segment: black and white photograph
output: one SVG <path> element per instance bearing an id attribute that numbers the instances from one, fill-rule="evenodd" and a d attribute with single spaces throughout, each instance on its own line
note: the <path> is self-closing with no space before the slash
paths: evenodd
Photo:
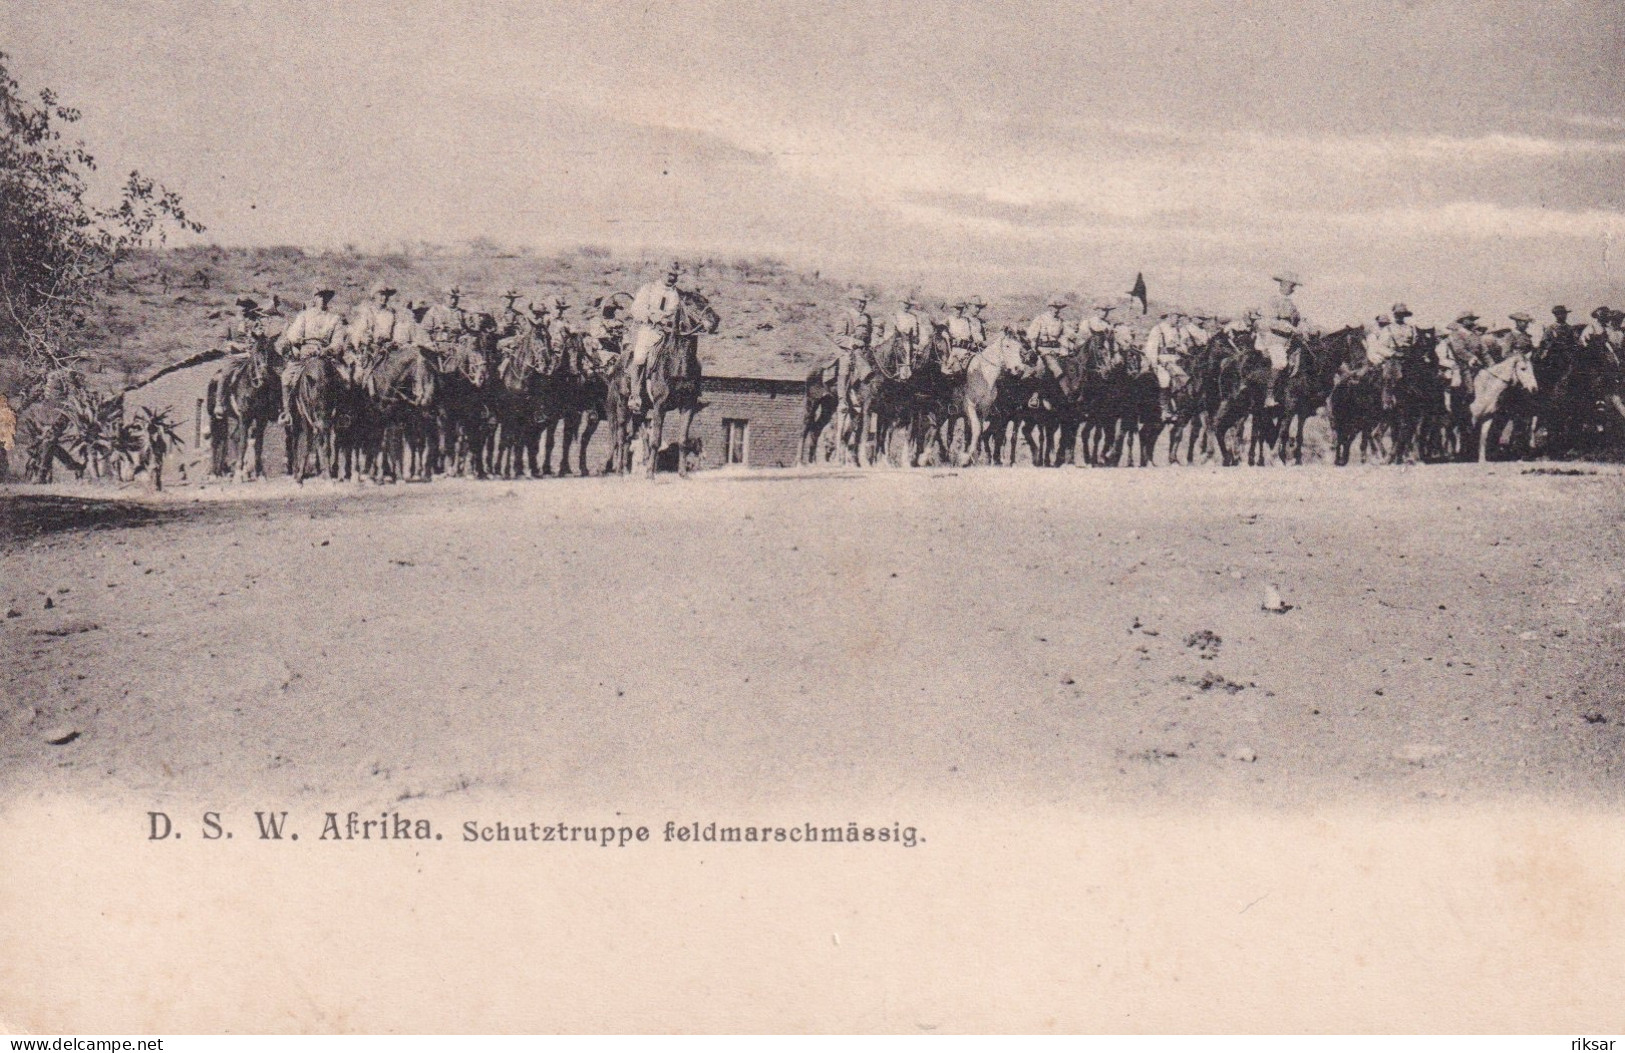
<path id="1" fill-rule="evenodd" d="M 0 12 L 0 1032 L 41 1035 L 694 1033 L 1617 1034 L 1625 1027 L 1625 150 L 1625 7 L 1609 0 L 942 2 L 20 1 Z"/>

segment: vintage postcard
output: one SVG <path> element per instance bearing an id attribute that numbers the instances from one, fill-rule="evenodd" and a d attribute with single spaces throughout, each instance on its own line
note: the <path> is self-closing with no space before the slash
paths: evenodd
<path id="1" fill-rule="evenodd" d="M 1598 2 L 1088 3 L 336 3 L 70 0 L 0 8 L 0 1030 L 38 1034 L 691 1032 L 1614 1033 L 1625 1031 L 1625 280 L 1625 8 Z"/>

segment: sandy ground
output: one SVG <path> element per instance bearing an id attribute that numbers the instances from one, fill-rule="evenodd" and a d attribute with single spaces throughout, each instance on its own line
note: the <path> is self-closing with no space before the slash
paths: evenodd
<path id="1" fill-rule="evenodd" d="M 15 489 L 5 496 L 0 795 L 76 793 L 120 799 L 341 799 L 381 805 L 481 790 L 580 802 L 914 797 L 948 801 L 1241 803 L 1271 807 L 1366 799 L 1618 801 L 1625 790 L 1620 469 L 1494 465 L 1391 468 L 896 471 L 696 475 L 687 481 L 610 479 L 370 488 L 262 484 L 119 494 L 122 503 L 89 503 L 100 491 Z M 1290 611 L 1261 610 L 1265 586 L 1275 585 Z"/>
<path id="2" fill-rule="evenodd" d="M 13 491 L 4 498 L 0 719 L 0 1029 L 79 1033 L 587 1031 L 1619 1032 L 1618 963 L 1625 954 L 1620 563 L 1620 470 L 1496 465 L 1433 468 L 884 471 L 366 488 L 221 487 L 89 504 L 87 490 Z M 670 843 L 664 823 L 892 823 L 918 828 L 918 845 Z M 651 840 L 624 848 L 464 840 L 464 822 L 648 824 Z M 438 841 L 319 840 L 322 816 L 390 812 L 433 821 Z M 287 810 L 303 841 L 256 838 L 250 810 Z M 185 839 L 149 839 L 152 809 L 169 812 Z M 203 809 L 218 809 L 237 840 L 204 840 Z M 1261 610 L 1267 584 L 1291 610 Z"/>

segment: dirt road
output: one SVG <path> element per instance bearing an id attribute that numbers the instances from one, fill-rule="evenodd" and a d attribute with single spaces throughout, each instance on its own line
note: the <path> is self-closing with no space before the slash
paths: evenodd
<path id="1" fill-rule="evenodd" d="M 216 487 L 100 505 L 98 491 L 14 489 L 5 496 L 0 795 L 68 793 L 147 800 L 269 794 L 281 801 L 340 798 L 380 805 L 482 791 L 588 802 L 912 797 L 1064 806 L 1080 802 L 1227 802 L 1278 807 L 1351 800 L 1536 798 L 1617 802 L 1625 790 L 1621 520 L 1625 478 L 1615 467 L 1536 475 L 1519 464 L 1428 468 L 881 471 L 867 474 L 712 474 L 655 482 L 616 479 L 371 488 Z M 1290 610 L 1261 610 L 1268 585 Z"/>

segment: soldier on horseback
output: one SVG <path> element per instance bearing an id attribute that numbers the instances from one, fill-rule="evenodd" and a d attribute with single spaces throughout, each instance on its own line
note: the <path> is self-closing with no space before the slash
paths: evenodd
<path id="1" fill-rule="evenodd" d="M 253 350 L 263 341 L 268 338 L 264 322 L 264 316 L 257 301 L 247 297 L 236 300 L 236 304 L 240 312 L 240 319 L 228 326 L 225 335 L 225 344 L 229 353 L 237 353 Z"/>
<path id="2" fill-rule="evenodd" d="M 510 338 L 527 331 L 529 325 L 524 314 L 516 305 L 519 294 L 516 290 L 511 288 L 503 294 L 505 305 L 498 320 L 499 332 L 503 338 Z"/>
<path id="3" fill-rule="evenodd" d="M 911 291 L 904 293 L 900 299 L 900 309 L 894 314 L 891 339 L 895 350 L 901 353 L 901 360 L 894 363 L 899 379 L 908 379 L 920 357 L 920 352 L 926 345 L 931 333 L 931 323 L 929 317 L 919 310 L 919 294 Z"/>
<path id="4" fill-rule="evenodd" d="M 601 371 L 611 368 L 621 355 L 625 324 L 619 316 L 619 305 L 612 299 L 606 298 L 602 303 L 598 316 L 590 322 L 585 334 L 584 347 L 596 369 Z"/>
<path id="5" fill-rule="evenodd" d="M 327 309 L 335 293 L 330 287 L 313 290 L 317 303 L 301 311 L 278 340 L 288 359 L 281 374 L 282 388 L 282 414 L 279 421 L 285 426 L 291 424 L 292 418 L 290 399 L 294 377 L 302 361 L 316 355 L 336 356 L 342 351 L 345 337 L 343 316 Z"/>
<path id="6" fill-rule="evenodd" d="M 1437 346 L 1435 352 L 1438 357 L 1440 367 L 1451 387 L 1470 390 L 1478 371 L 1491 363 L 1482 337 L 1474 326 L 1478 316 L 1470 311 L 1463 311 L 1446 330 L 1446 336 Z"/>
<path id="7" fill-rule="evenodd" d="M 860 289 L 853 289 L 846 295 L 850 305 L 843 313 L 838 326 L 835 342 L 839 350 L 835 363 L 837 396 L 836 419 L 837 444 L 844 460 L 846 448 L 845 444 L 850 425 L 854 386 L 860 372 L 868 368 L 874 336 L 874 322 L 867 309 L 869 295 Z"/>
<path id="8" fill-rule="evenodd" d="M 1068 303 L 1065 297 L 1058 294 L 1049 298 L 1046 304 L 1046 310 L 1033 318 L 1026 330 L 1027 341 L 1039 356 L 1062 356 L 1068 353 L 1066 346 L 1066 323 L 1060 312 Z"/>
<path id="9" fill-rule="evenodd" d="M 980 297 L 972 297 L 955 305 L 957 312 L 948 322 L 949 355 L 942 368 L 945 374 L 958 375 L 963 373 L 970 359 L 986 345 L 985 324 L 979 313 L 984 304 Z"/>
<path id="10" fill-rule="evenodd" d="M 1292 293 L 1302 284 L 1295 272 L 1282 270 L 1271 276 L 1278 286 L 1278 292 L 1270 301 L 1260 323 L 1255 346 L 1269 357 L 1271 372 L 1265 403 L 1267 408 L 1277 405 L 1280 385 L 1288 365 L 1295 341 L 1300 337 L 1302 318 L 1292 298 Z"/>
<path id="11" fill-rule="evenodd" d="M 447 303 L 430 305 L 421 322 L 438 348 L 443 352 L 458 341 L 465 334 L 473 331 L 474 327 L 468 311 L 460 305 L 461 289 L 454 284 L 446 290 Z"/>
<path id="12" fill-rule="evenodd" d="M 1092 316 L 1080 320 L 1076 336 L 1076 344 L 1080 347 L 1094 341 L 1101 344 L 1105 344 L 1109 335 L 1113 333 L 1113 326 L 1109 317 L 1110 312 L 1114 310 L 1114 305 L 1098 301 L 1093 307 Z"/>
<path id="13" fill-rule="evenodd" d="M 1196 327 L 1184 324 L 1186 318 L 1180 311 L 1165 313 L 1148 335 L 1142 360 L 1142 371 L 1150 370 L 1155 373 L 1160 393 L 1159 400 L 1164 417 L 1171 411 L 1171 396 L 1174 389 L 1182 388 L 1189 378 L 1182 359 L 1192 346 L 1192 340 L 1199 332 L 1205 343 L 1206 333 Z"/>
<path id="14" fill-rule="evenodd" d="M 632 383 L 629 395 L 629 405 L 636 412 L 641 412 L 646 400 L 645 382 L 648 359 L 653 350 L 669 336 L 682 297 L 677 283 L 681 272 L 680 262 L 673 260 L 662 283 L 648 282 L 637 291 L 630 309 L 631 320 L 638 325 L 631 352 Z"/>

